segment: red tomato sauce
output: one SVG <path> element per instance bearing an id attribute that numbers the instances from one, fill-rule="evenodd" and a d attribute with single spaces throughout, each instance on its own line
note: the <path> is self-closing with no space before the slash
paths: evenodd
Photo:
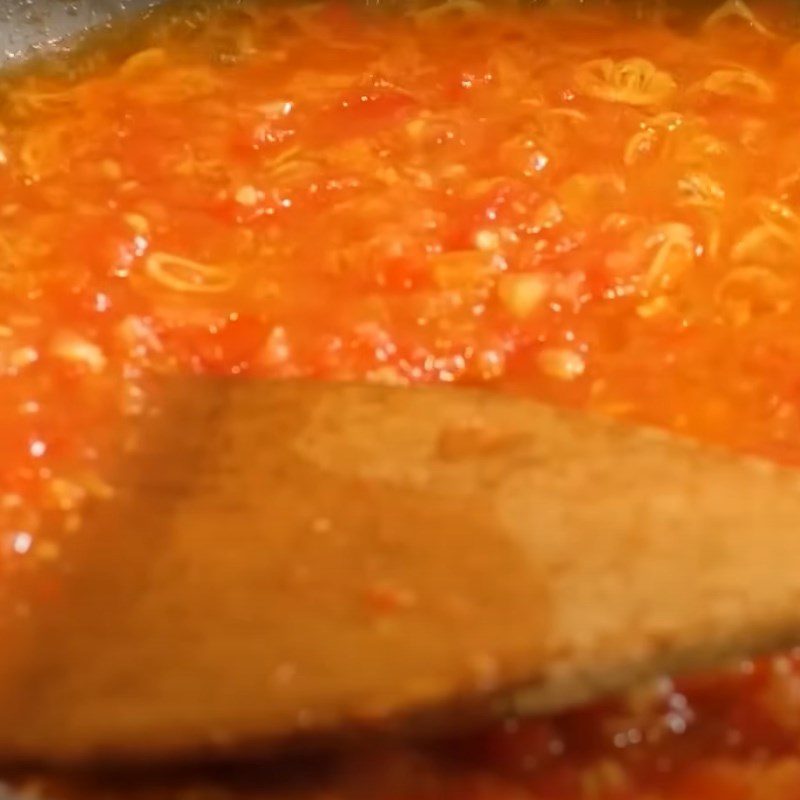
<path id="1" fill-rule="evenodd" d="M 82 507 L 109 494 L 106 467 L 115 458 L 114 423 L 148 408 L 148 377 L 166 372 L 356 380 L 402 385 L 443 382 L 481 385 L 650 424 L 800 467 L 800 54 L 785 9 L 749 9 L 736 0 L 689 31 L 659 17 L 641 19 L 604 5 L 553 9 L 454 1 L 383 14 L 338 4 L 280 7 L 248 3 L 195 10 L 187 21 L 158 14 L 125 42 L 6 77 L 0 110 L 0 572 L 6 604 L 15 573 L 57 561 L 63 537 L 80 536 Z M 324 797 L 508 800 L 799 800 L 800 789 L 800 656 L 790 653 L 678 682 L 668 680 L 597 707 L 543 720 L 515 721 L 438 751 L 347 761 Z"/>

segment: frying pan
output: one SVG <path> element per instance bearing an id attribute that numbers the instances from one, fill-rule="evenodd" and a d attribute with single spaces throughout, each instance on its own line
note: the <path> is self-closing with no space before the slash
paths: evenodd
<path id="1" fill-rule="evenodd" d="M 19 62 L 31 53 L 69 48 L 70 38 L 90 29 L 101 28 L 129 16 L 133 16 L 172 0 L 5 0 L 0 6 L 0 67 Z M 673 18 L 676 25 L 691 25 L 694 20 L 701 19 L 711 10 L 721 5 L 720 0 L 629 0 L 631 13 L 637 16 L 646 16 L 656 11 L 666 13 Z M 370 5 L 391 5 L 404 0 L 365 0 Z M 532 5 L 547 4 L 548 0 L 524 0 Z"/>
<path id="2" fill-rule="evenodd" d="M 89 29 L 105 26 L 121 17 L 140 13 L 159 4 L 162 0 L 10 0 L 10 5 L 0 11 L 0 66 L 19 61 L 33 52 L 64 47 L 66 42 L 74 35 Z"/>
<path id="3" fill-rule="evenodd" d="M 68 48 L 71 37 L 89 29 L 102 27 L 131 15 L 135 15 L 162 4 L 165 0 L 73 0 L 69 3 L 62 0 L 11 0 L 11 6 L 0 11 L 0 65 L 20 63 L 31 53 Z M 694 10 L 700 15 L 710 6 L 718 3 L 694 2 Z M 640 13 L 645 9 L 655 7 L 659 0 L 634 5 L 634 9 Z M 682 14 L 682 0 L 676 0 L 670 6 Z M 0 798 L 5 797 L 0 784 Z"/>

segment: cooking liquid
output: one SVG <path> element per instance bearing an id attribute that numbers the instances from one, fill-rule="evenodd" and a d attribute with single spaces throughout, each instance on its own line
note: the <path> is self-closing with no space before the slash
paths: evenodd
<path id="1" fill-rule="evenodd" d="M 787 11 L 728 3 L 689 33 L 664 19 L 640 19 L 609 6 L 533 8 L 451 0 L 443 4 L 377 13 L 334 3 L 280 7 L 246 3 L 198 8 L 180 21 L 157 14 L 123 43 L 89 48 L 68 61 L 43 63 L 5 79 L 0 108 L 0 598 L 5 614 L 32 613 L 26 602 L 57 602 L 62 549 L 80 530 L 87 502 L 113 502 L 108 476 L 119 422 L 157 403 L 149 379 L 165 372 L 363 380 L 400 386 L 439 382 L 474 384 L 647 423 L 800 467 L 800 48 L 789 32 Z M 258 797 L 522 800 L 798 800 L 800 796 L 800 655 L 787 653 L 706 676 L 658 683 L 599 706 L 547 719 L 516 721 L 434 751 L 392 751 L 347 759 L 306 789 L 248 782 L 230 793 Z M 218 797 L 225 780 L 201 787 L 126 788 L 131 797 Z M 111 788 L 84 784 L 44 784 L 47 796 L 110 797 Z"/>

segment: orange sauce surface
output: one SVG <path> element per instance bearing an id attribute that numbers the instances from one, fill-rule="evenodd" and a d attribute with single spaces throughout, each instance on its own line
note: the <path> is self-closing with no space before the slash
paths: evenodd
<path id="1" fill-rule="evenodd" d="M 440 382 L 479 384 L 659 426 L 800 467 L 800 51 L 779 14 L 731 3 L 692 32 L 604 8 L 530 9 L 455 0 L 400 13 L 374 13 L 335 4 L 281 7 L 246 3 L 195 12 L 181 23 L 158 15 L 126 43 L 12 76 L 3 83 L 0 127 L 0 580 L 37 564 L 57 562 L 62 537 L 80 536 L 81 509 L 89 499 L 107 496 L 106 465 L 114 458 L 113 423 L 148 408 L 148 377 L 166 372 L 365 380 L 399 385 Z M 545 720 L 509 723 L 447 752 L 357 761 L 351 776 L 308 795 L 330 798 L 534 800 L 792 800 L 800 798 L 800 660 L 788 654 L 675 684 L 668 680 L 600 707 Z"/>

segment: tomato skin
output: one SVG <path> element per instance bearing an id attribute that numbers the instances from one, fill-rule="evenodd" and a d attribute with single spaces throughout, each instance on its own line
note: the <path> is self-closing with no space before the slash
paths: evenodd
<path id="1" fill-rule="evenodd" d="M 364 31 L 364 21 L 359 16 L 355 7 L 344 0 L 326 0 L 316 15 L 317 21 L 329 31 L 332 37 L 339 38 L 345 40 L 356 38 Z"/>
<path id="2" fill-rule="evenodd" d="M 226 316 L 220 316 L 204 325 L 173 322 L 155 321 L 154 330 L 165 347 L 188 371 L 221 375 L 236 375 L 248 371 L 266 339 L 264 320 L 259 316 L 234 312 Z"/>
<path id="3" fill-rule="evenodd" d="M 230 137 L 230 151 L 233 157 L 247 158 L 260 153 L 279 155 L 280 150 L 292 141 L 296 134 L 295 128 L 269 120 L 256 122 L 246 126 L 242 126 Z"/>
<path id="4" fill-rule="evenodd" d="M 380 80 L 374 80 L 361 86 L 356 86 L 343 92 L 323 108 L 309 123 L 309 136 L 314 137 L 314 132 L 324 132 L 325 140 L 329 142 L 333 133 L 336 138 L 344 139 L 377 134 L 380 131 L 400 124 L 417 107 L 417 102 L 411 94 L 390 84 Z"/>
<path id="5" fill-rule="evenodd" d="M 481 743 L 493 765 L 503 773 L 523 774 L 532 772 L 551 762 L 563 750 L 564 744 L 555 725 L 549 720 L 510 721 L 500 728 L 490 733 Z"/>
<path id="6" fill-rule="evenodd" d="M 717 764 L 706 765 L 698 765 L 688 770 L 686 774 L 678 780 L 668 796 L 677 800 L 749 800 L 752 796 L 751 788 L 747 773 L 745 769 L 723 763 Z"/>

